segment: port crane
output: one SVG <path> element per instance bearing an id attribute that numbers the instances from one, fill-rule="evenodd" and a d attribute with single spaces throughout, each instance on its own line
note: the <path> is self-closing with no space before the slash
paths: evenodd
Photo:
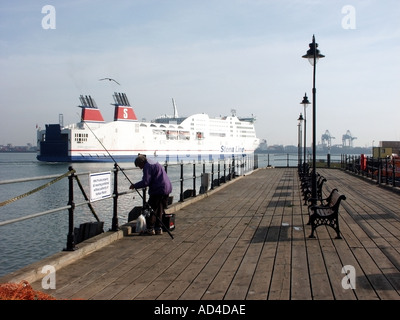
<path id="1" fill-rule="evenodd" d="M 328 130 L 326 130 L 324 134 L 322 134 L 321 138 L 322 144 L 324 147 L 331 148 L 331 140 L 336 138 L 332 136 Z"/>
<path id="2" fill-rule="evenodd" d="M 350 131 L 348 129 L 347 131 L 342 137 L 342 143 L 343 147 L 353 147 L 353 140 L 356 139 L 357 139 L 357 137 L 353 137 Z"/>

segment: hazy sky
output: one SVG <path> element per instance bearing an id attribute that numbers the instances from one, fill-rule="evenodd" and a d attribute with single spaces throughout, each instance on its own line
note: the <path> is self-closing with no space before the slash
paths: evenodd
<path id="1" fill-rule="evenodd" d="M 300 104 L 305 92 L 312 102 L 312 68 L 308 61 L 300 57 L 307 52 L 314 33 L 320 50 L 326 57 L 318 62 L 316 82 L 317 94 L 317 142 L 321 142 L 321 136 L 327 129 L 334 138 L 331 144 L 342 144 L 342 136 L 348 129 L 355 138 L 353 146 L 376 146 L 380 140 L 400 140 L 400 0 L 304 0 L 115 0 L 111 1 L 87 0 L 72 1 L 0 0 L 0 145 L 10 143 L 15 145 L 36 144 L 36 125 L 43 127 L 48 123 L 58 123 L 59 114 L 63 114 L 65 124 L 79 122 L 79 94 L 92 95 L 107 121 L 113 121 L 112 95 L 114 91 L 126 93 L 138 117 L 150 120 L 160 115 L 173 113 L 171 98 L 175 99 L 180 117 L 203 111 L 211 116 L 228 115 L 233 108 L 239 116 L 257 116 L 256 129 L 258 137 L 267 140 L 268 144 L 297 145 L 297 120 L 304 107 Z M 311 142 L 312 106 L 307 108 L 307 141 Z M 111 76 L 122 85 L 98 79 Z M 51 5 L 55 9 L 49 11 L 46 5 Z"/>

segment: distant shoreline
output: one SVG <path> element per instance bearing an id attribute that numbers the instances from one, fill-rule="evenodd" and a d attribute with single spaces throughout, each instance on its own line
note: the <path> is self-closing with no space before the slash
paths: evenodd
<path id="1" fill-rule="evenodd" d="M 28 151 L 26 150 L 22 151 L 14 150 L 7 151 L 3 150 L 0 150 L 0 153 L 34 153 L 38 152 L 36 150 L 32 151 Z"/>
<path id="2" fill-rule="evenodd" d="M 354 148 L 352 149 L 347 149 L 339 151 L 340 150 L 331 150 L 330 152 L 327 150 L 316 150 L 316 154 L 319 155 L 326 155 L 330 154 L 331 156 L 335 156 L 347 154 L 347 155 L 364 154 L 372 154 L 370 148 Z M 253 153 L 258 154 L 297 154 L 298 151 L 290 150 L 257 150 Z M 311 155 L 312 150 L 308 150 L 306 154 Z"/>

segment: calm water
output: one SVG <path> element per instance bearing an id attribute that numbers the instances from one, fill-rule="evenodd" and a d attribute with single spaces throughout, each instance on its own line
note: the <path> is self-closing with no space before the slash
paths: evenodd
<path id="1" fill-rule="evenodd" d="M 63 250 L 66 246 L 68 227 L 68 210 L 64 210 L 0 227 L 0 276 L 4 275 Z M 45 163 L 37 161 L 35 153 L 0 153 L 0 181 L 52 175 L 61 175 L 67 172 L 70 165 L 79 173 L 91 173 L 113 170 L 113 163 Z M 65 178 L 42 190 L 22 199 L 0 207 L 0 222 L 68 205 L 68 179 Z M 35 181 L 0 185 L 0 203 L 32 190 L 50 181 L 51 179 Z M 119 197 L 118 203 L 118 217 L 119 225 L 126 223 L 128 219 L 128 213 L 135 206 L 140 206 L 143 202 L 138 194 L 129 194 Z M 97 215 L 104 224 L 104 231 L 109 230 L 111 226 L 113 202 L 111 198 L 101 201 L 97 201 L 92 203 Z M 287 166 L 287 160 L 286 155 L 266 155 L 258 155 L 258 167 L 265 167 L 269 164 L 273 166 Z M 75 208 L 74 221 L 76 227 L 85 222 L 96 221 L 87 205 Z M 168 174 L 173 184 L 174 189 L 172 194 L 175 202 L 179 200 L 179 184 L 180 167 L 171 165 L 168 169 Z M 133 163 L 120 164 L 132 182 L 139 181 L 142 175 L 141 170 L 134 168 Z M 193 188 L 193 164 L 184 164 L 184 190 Z M 130 183 L 123 175 L 119 173 L 118 192 L 128 191 Z M 74 182 L 74 200 L 76 204 L 85 201 L 76 182 Z M 88 195 L 88 174 L 79 177 Z M 288 165 L 293 166 L 297 165 L 297 156 L 292 154 Z M 199 177 L 203 169 L 203 165 L 197 165 L 196 176 Z M 206 164 L 206 173 L 211 171 L 211 165 Z M 200 178 L 196 184 L 197 193 L 200 187 Z"/>

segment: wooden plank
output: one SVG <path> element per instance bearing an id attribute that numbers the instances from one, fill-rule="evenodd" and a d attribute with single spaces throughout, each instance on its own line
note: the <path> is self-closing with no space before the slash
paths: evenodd
<path id="1" fill-rule="evenodd" d="M 150 296 L 148 291 L 152 291 L 151 295 L 156 296 L 161 295 L 163 288 L 168 288 L 170 283 L 169 281 L 162 286 L 157 286 L 158 291 L 153 289 L 156 287 L 153 281 L 159 282 L 158 276 L 163 272 L 159 272 L 147 277 L 146 280 L 137 278 L 129 287 L 127 287 L 115 296 L 116 300 L 125 297 L 132 299 L 142 295 L 142 298 Z M 213 224 L 207 228 L 203 226 L 198 227 L 196 232 L 197 236 L 193 238 L 191 234 L 188 239 L 198 239 L 195 243 L 184 241 L 183 244 L 186 245 L 194 252 L 201 250 L 199 255 L 194 259 L 198 259 L 199 256 L 204 256 L 205 252 L 211 252 L 213 245 L 211 244 L 215 241 L 215 237 L 219 237 L 221 242 L 226 238 L 221 231 L 220 225 L 218 224 Z M 171 266 L 165 267 L 166 263 L 164 260 L 163 263 L 165 269 L 172 268 L 176 260 L 174 262 L 175 252 L 179 259 L 181 254 L 187 251 L 180 248 L 173 248 L 174 254 L 168 252 L 164 252 L 164 255 L 168 255 L 167 259 L 171 261 Z M 148 290 L 144 285 L 144 282 L 149 282 Z M 213 217 L 217 221 L 221 220 L 221 217 Z M 231 216 L 230 220 L 235 224 L 237 223 Z M 162 256 L 163 252 L 159 250 L 160 256 Z M 199 244 L 201 248 L 196 248 Z M 157 257 L 152 257 L 153 261 Z M 224 216 L 222 220 L 225 220 Z M 167 247 L 162 248 L 166 249 Z M 225 221 L 224 225 L 226 225 Z"/>
<path id="2" fill-rule="evenodd" d="M 169 263 L 168 258 L 163 259 L 167 252 L 167 248 L 171 241 L 166 237 L 156 240 L 156 237 L 145 237 L 148 242 L 152 244 L 152 249 L 150 250 L 144 255 L 137 257 L 132 256 L 132 259 L 127 260 L 125 264 L 108 273 L 98 280 L 100 286 L 105 281 L 107 285 L 101 290 L 96 289 L 96 290 L 90 292 L 90 299 L 101 300 L 109 300 L 115 298 L 121 292 L 127 288 L 132 287 L 134 283 L 139 281 L 145 276 L 147 276 L 147 272 L 150 268 L 154 268 L 151 274 L 155 274 L 163 268 L 163 263 Z M 107 277 L 112 277 L 114 280 L 110 283 Z M 126 295 L 125 299 L 130 299 L 130 297 Z"/>
<path id="3" fill-rule="evenodd" d="M 224 298 L 230 300 L 243 300 L 246 298 L 249 288 L 251 282 L 256 268 L 259 261 L 260 254 L 262 247 L 262 243 L 256 240 L 250 243 L 247 247 L 246 251 L 242 260 L 238 267 L 233 279 L 226 294 Z M 248 240 L 240 240 L 243 242 L 249 244 Z"/>
<path id="4" fill-rule="evenodd" d="M 325 263 L 319 242 L 319 238 L 322 232 L 323 228 L 319 227 L 316 232 L 317 239 L 307 239 L 306 243 L 307 251 L 307 256 L 309 267 L 309 273 L 311 285 L 311 289 L 312 299 L 319 300 L 331 300 L 334 298 L 332 290 L 330 284 Z"/>
<path id="5" fill-rule="evenodd" d="M 344 243 L 343 239 L 336 239 L 336 232 L 332 229 L 328 227 L 323 227 L 328 231 L 324 233 L 325 237 L 320 237 L 319 239 L 322 251 L 323 256 L 327 271 L 334 299 L 345 300 L 351 300 L 355 299 L 354 291 L 347 289 L 343 288 L 342 281 L 345 275 L 342 272 L 343 264 L 341 259 L 337 251 L 336 246 Z"/>
<path id="6" fill-rule="evenodd" d="M 277 241 L 277 249 L 275 259 L 275 264 L 268 299 L 273 300 L 286 300 L 290 299 L 291 281 L 291 265 L 292 243 L 291 234 L 292 226 L 292 204 L 293 206 L 291 192 L 280 193 L 280 200 L 283 200 L 282 205 L 277 207 L 274 215 L 273 226 L 275 222 L 279 231 Z M 294 172 L 286 171 L 281 180 L 281 190 L 288 190 L 289 186 L 293 184 L 293 176 Z"/>
<path id="7" fill-rule="evenodd" d="M 246 299 L 253 300 L 263 300 L 267 299 L 275 257 L 276 251 L 276 242 L 271 240 L 272 230 L 276 229 L 271 227 L 271 223 L 275 208 L 268 208 L 263 216 L 257 231 L 257 238 L 253 241 L 259 241 L 262 245 L 257 265 L 254 271 L 253 277 L 248 289 Z"/>
<path id="8" fill-rule="evenodd" d="M 305 221 L 304 221 L 302 212 L 302 199 L 298 199 L 298 210 L 296 207 L 298 213 L 293 214 L 292 244 L 291 279 L 291 299 L 296 300 L 306 300 L 311 299 L 311 291 L 307 257 L 306 244 L 305 224 L 308 220 L 308 213 L 306 212 Z"/>
<path id="9" fill-rule="evenodd" d="M 242 218 L 238 217 L 232 216 L 232 212 L 229 212 L 229 220 L 226 220 L 220 225 L 216 227 L 219 229 L 218 235 L 211 239 L 207 245 L 197 256 L 193 258 L 192 264 L 194 263 L 196 268 L 194 269 L 191 265 L 187 265 L 185 269 L 184 269 L 176 276 L 174 280 L 174 285 L 169 287 L 158 297 L 161 299 L 177 299 L 181 296 L 183 291 L 189 286 L 192 280 L 194 270 L 202 265 L 206 264 L 210 256 L 204 254 L 213 250 L 217 251 L 221 244 L 227 241 L 228 237 L 232 237 L 232 230 L 235 230 L 237 226 L 243 223 Z M 199 241 L 200 245 L 204 243 L 204 241 Z M 181 284 L 177 287 L 175 284 Z M 187 283 L 185 288 L 184 283 Z M 181 289 L 176 289 L 179 287 Z"/>
<path id="10" fill-rule="evenodd" d="M 212 255 L 217 252 L 219 247 L 223 244 L 223 242 L 226 238 L 222 238 L 218 237 L 208 249 L 207 247 L 207 255 L 197 262 L 196 264 L 203 267 L 201 271 L 197 273 L 190 285 L 184 292 L 180 298 L 186 300 L 199 300 L 206 292 L 208 287 L 215 275 L 216 270 L 220 269 L 223 262 L 218 256 L 213 257 Z M 251 217 L 244 216 L 242 220 L 236 226 L 229 235 L 229 237 L 235 239 L 239 239 L 244 230 L 251 219 Z"/>
<path id="11" fill-rule="evenodd" d="M 137 296 L 138 299 L 147 298 L 171 299 L 173 297 L 178 298 L 182 293 L 183 288 L 177 293 L 175 289 L 177 287 L 173 284 L 180 282 L 179 276 L 189 265 L 205 247 L 206 243 L 203 241 L 197 241 L 199 242 L 195 245 L 182 257 L 174 264 L 166 270 L 163 274 L 158 277 L 156 281 L 159 283 L 165 281 L 167 285 L 164 284 L 165 290 L 162 290 L 159 296 L 155 295 L 154 290 L 146 290 L 152 292 L 144 292 Z M 218 249 L 218 252 L 215 254 L 221 259 L 223 259 L 224 255 L 229 254 L 232 245 L 230 239 L 231 238 L 226 238 Z M 234 225 L 238 223 L 238 219 L 231 219 L 231 225 Z M 231 226 L 226 223 L 227 229 Z M 215 238 L 211 240 L 215 242 Z M 233 238 L 233 242 L 237 242 Z M 169 285 L 168 282 L 172 282 Z"/>

